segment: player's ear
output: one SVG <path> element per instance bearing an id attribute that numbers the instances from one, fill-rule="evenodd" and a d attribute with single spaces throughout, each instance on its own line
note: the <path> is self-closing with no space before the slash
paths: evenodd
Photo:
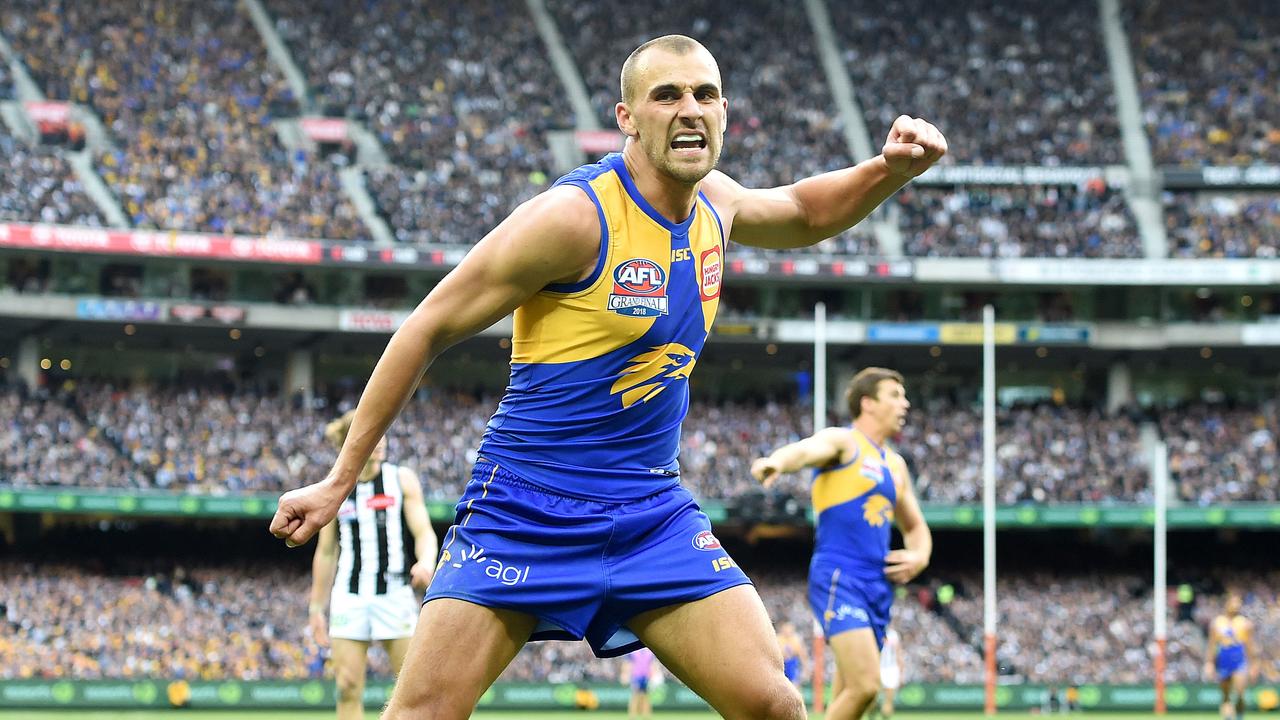
<path id="1" fill-rule="evenodd" d="M 634 119 L 629 108 L 625 102 L 618 102 L 615 106 L 615 114 L 617 125 L 622 132 L 629 137 L 638 137 L 638 132 L 635 127 Z"/>

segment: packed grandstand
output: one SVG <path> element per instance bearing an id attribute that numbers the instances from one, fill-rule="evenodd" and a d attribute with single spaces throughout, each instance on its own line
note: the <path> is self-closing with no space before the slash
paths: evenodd
<path id="1" fill-rule="evenodd" d="M 370 271 L 356 280 L 287 264 L 237 265 L 231 256 L 163 265 L 139 254 L 78 266 L 81 255 L 10 243 L 7 227 L 46 226 L 309 240 L 386 252 L 415 247 L 443 267 L 592 148 L 612 122 L 620 61 L 642 40 L 668 32 L 689 33 L 723 56 L 730 110 L 723 170 L 745 184 L 766 187 L 849 165 L 868 137 L 872 153 L 899 111 L 925 114 L 954 140 L 943 169 L 900 192 L 872 221 L 783 261 L 788 276 L 724 295 L 722 315 L 742 327 L 807 320 L 814 296 L 831 302 L 835 318 L 865 323 L 971 322 L 1002 280 L 960 260 L 1270 260 L 1280 247 L 1280 145 L 1280 18 L 1265 0 L 1226 0 L 1212 8 L 1192 0 L 904 2 L 891 14 L 870 0 L 828 3 L 829 39 L 819 42 L 804 4 L 751 0 L 606 4 L 560 0 L 423 3 L 406 0 L 135 0 L 95 4 L 63 0 L 6 0 L 0 7 L 0 325 L 5 350 L 0 358 L 0 489 L 181 493 L 200 496 L 271 495 L 322 478 L 334 456 L 322 428 L 356 401 L 374 349 L 337 326 L 293 334 L 277 325 L 258 329 L 256 344 L 225 348 L 228 324 L 133 337 L 151 316 L 107 312 L 33 321 L 17 304 L 66 297 L 205 305 L 258 303 L 286 314 L 333 307 L 407 313 L 438 275 Z M 1257 347 L 1223 351 L 1222 320 L 1262 326 L 1229 337 L 1276 337 L 1280 282 L 1208 268 L 1116 290 L 1047 274 L 1015 318 L 1047 327 L 1109 321 L 1129 321 L 1104 348 L 1047 349 L 1032 341 L 1006 370 L 1019 386 L 1054 390 L 1000 403 L 995 474 L 1000 505 L 1150 505 L 1152 438 L 1168 444 L 1171 498 L 1186 508 L 1280 502 L 1280 423 L 1274 360 Z M 325 676 L 325 651 L 306 633 L 307 570 L 295 555 L 247 563 L 248 549 L 211 559 L 181 542 L 157 556 L 141 550 L 165 529 L 98 519 L 58 527 L 49 549 L 17 542 L 10 523 L 0 564 L 0 678 L 292 679 Z M 1051 684 L 1149 682 L 1152 599 L 1146 568 L 1118 561 L 1051 574 L 1026 561 L 1001 576 L 1000 671 L 1013 680 Z M 699 499 L 747 512 L 762 502 L 803 508 L 808 478 L 790 476 L 767 494 L 747 473 L 751 460 L 813 431 L 812 380 L 784 370 L 790 384 L 695 393 L 680 453 L 684 482 Z M 981 501 L 982 428 L 975 362 L 935 334 L 874 356 L 845 355 L 845 365 L 904 359 L 914 406 L 899 446 L 925 504 L 962 505 Z M 895 610 L 911 682 L 982 682 L 980 563 L 944 555 L 901 595 Z M 432 376 L 390 431 L 390 456 L 420 472 L 430 502 L 458 499 L 505 377 L 475 383 Z M 1176 572 L 1195 602 L 1170 601 L 1169 681 L 1199 682 L 1205 627 L 1229 589 L 1242 592 L 1264 645 L 1280 644 L 1276 572 L 1218 566 L 1200 556 Z M 837 276 L 790 284 L 792 265 L 818 254 L 826 260 L 934 261 L 947 287 L 853 291 Z M 773 618 L 808 626 L 803 552 L 762 542 L 742 552 Z M 593 658 L 585 644 L 534 644 L 502 676 L 510 681 L 616 681 L 618 663 Z M 254 360 L 302 342 L 344 359 L 299 393 L 280 366 Z M 1190 358 L 1154 363 L 1145 331 L 1177 322 Z M 148 358 L 135 368 L 83 362 L 122 351 L 127 340 Z M 76 557 L 68 548 L 100 542 L 139 546 L 118 556 Z M 1062 536 L 1063 546 L 1105 555 L 1107 538 Z M 782 364 L 773 338 L 749 339 L 761 363 Z M 263 531 L 256 521 L 191 532 Z M 743 363 L 721 358 L 714 371 L 731 376 Z M 1100 377 L 1106 391 L 1078 390 Z M 84 328 L 111 321 L 111 335 Z M 933 29 L 914 22 L 927 9 Z"/>

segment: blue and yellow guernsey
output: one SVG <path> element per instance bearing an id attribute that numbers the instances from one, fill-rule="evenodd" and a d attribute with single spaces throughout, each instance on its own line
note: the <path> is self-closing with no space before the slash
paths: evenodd
<path id="1" fill-rule="evenodd" d="M 1249 622 L 1242 616 L 1238 615 L 1231 617 L 1220 615 L 1213 620 L 1213 627 L 1217 635 L 1217 644 L 1215 662 L 1220 671 L 1231 669 L 1242 666 L 1245 661 L 1245 647 L 1249 640 Z"/>
<path id="2" fill-rule="evenodd" d="M 547 286 L 515 311 L 510 384 L 480 443 L 480 454 L 530 482 L 561 494 L 605 501 L 623 501 L 644 497 L 678 484 L 680 431 L 688 406 L 688 380 L 716 315 L 724 266 L 725 237 L 716 212 L 701 192 L 689 217 L 679 224 L 664 218 L 640 195 L 619 154 L 611 154 L 594 164 L 579 167 L 556 182 L 581 188 L 597 206 L 602 232 L 599 262 L 589 278 L 575 284 Z"/>
<path id="3" fill-rule="evenodd" d="M 816 537 L 812 565 L 838 567 L 861 577 L 884 579 L 885 556 L 888 552 L 897 496 L 895 480 L 907 476 L 906 464 L 900 455 L 877 445 L 856 429 L 851 429 L 856 445 L 856 455 L 846 463 L 816 470 L 812 491 L 812 501 L 816 519 Z"/>

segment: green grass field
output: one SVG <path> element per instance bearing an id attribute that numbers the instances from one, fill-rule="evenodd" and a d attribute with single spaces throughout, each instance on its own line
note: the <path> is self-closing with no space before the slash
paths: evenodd
<path id="1" fill-rule="evenodd" d="M 323 720 L 333 718 L 333 712 L 219 711 L 178 710 L 170 711 L 160 710 L 136 712 L 112 711 L 93 712 L 78 710 L 57 711 L 37 710 L 5 711 L 5 720 L 68 720 L 70 716 L 80 720 Z M 473 716 L 475 720 L 560 720 L 626 720 L 627 712 L 482 712 Z M 918 720 L 927 717 L 940 717 L 944 720 L 983 720 L 984 715 L 965 712 L 903 712 L 896 716 L 906 720 Z M 1072 717 L 1084 717 L 1088 720 L 1141 720 L 1157 716 L 1118 712 L 1086 712 Z M 655 720 L 709 720 L 717 716 L 706 712 L 654 712 Z M 1166 717 L 1176 720 L 1217 720 L 1217 714 L 1173 714 Z M 997 717 L 1013 720 L 1043 720 L 1044 716 L 1002 712 Z M 370 711 L 369 720 L 374 720 L 379 716 Z M 821 715 L 809 715 L 815 720 L 820 719 Z"/>

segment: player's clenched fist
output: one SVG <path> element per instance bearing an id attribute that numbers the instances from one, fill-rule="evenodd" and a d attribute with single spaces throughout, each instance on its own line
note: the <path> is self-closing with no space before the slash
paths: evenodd
<path id="1" fill-rule="evenodd" d="M 936 127 L 920 118 L 912 118 L 906 115 L 900 115 L 894 122 L 882 151 L 886 165 L 891 173 L 913 178 L 924 172 L 946 154 L 948 145 L 945 138 Z"/>
<path id="2" fill-rule="evenodd" d="M 759 458 L 753 462 L 750 471 L 754 478 L 761 482 L 766 487 L 770 487 L 780 474 L 780 469 L 777 463 L 770 458 Z"/>
<path id="3" fill-rule="evenodd" d="M 334 493 L 332 485 L 325 481 L 287 492 L 280 497 L 278 508 L 270 524 L 270 531 L 275 537 L 283 539 L 289 547 L 296 547 L 306 543 L 323 527 L 335 518 L 344 495 Z"/>

